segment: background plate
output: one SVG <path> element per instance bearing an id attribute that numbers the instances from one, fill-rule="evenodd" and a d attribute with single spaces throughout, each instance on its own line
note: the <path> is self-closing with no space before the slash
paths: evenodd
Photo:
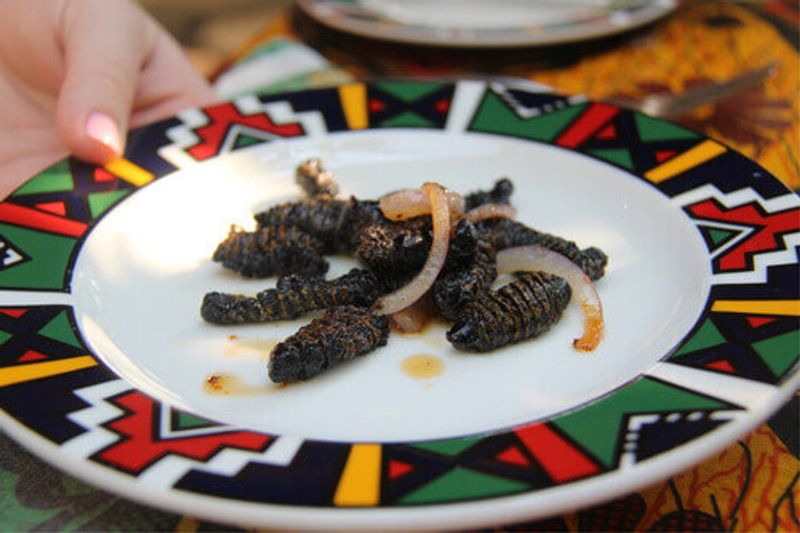
<path id="1" fill-rule="evenodd" d="M 628 2 L 608 2 L 604 5 L 581 0 L 575 2 L 512 0 L 489 1 L 485 0 L 416 0 L 408 1 L 386 0 L 299 0 L 298 5 L 308 14 L 324 24 L 338 30 L 366 37 L 412 44 L 458 47 L 505 47 L 560 44 L 621 33 L 650 23 L 670 13 L 678 5 L 675 0 L 648 0 Z"/>

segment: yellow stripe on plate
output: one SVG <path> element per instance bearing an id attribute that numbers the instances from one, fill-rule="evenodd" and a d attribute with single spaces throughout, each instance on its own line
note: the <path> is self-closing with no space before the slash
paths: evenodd
<path id="1" fill-rule="evenodd" d="M 776 315 L 789 316 L 800 316 L 800 300 L 717 300 L 712 305 L 711 310 L 717 312 L 728 312 L 732 313 Z"/>
<path id="2" fill-rule="evenodd" d="M 138 187 L 148 184 L 155 179 L 155 175 L 125 158 L 119 158 L 104 165 L 105 169 L 118 177 Z"/>
<path id="3" fill-rule="evenodd" d="M 726 151 L 725 147 L 711 140 L 707 140 L 683 153 L 650 170 L 644 174 L 645 178 L 654 183 L 659 183 L 710 160 L 718 156 Z"/>
<path id="4" fill-rule="evenodd" d="M 334 496 L 334 505 L 339 506 L 374 506 L 379 503 L 380 491 L 381 448 L 379 444 L 353 444 Z"/>
<path id="5" fill-rule="evenodd" d="M 0 387 L 2 387 L 52 376 L 66 373 L 90 367 L 97 365 L 97 361 L 91 356 L 81 356 L 67 359 L 33 363 L 4 368 L 0 368 Z"/>
<path id="6" fill-rule="evenodd" d="M 367 109 L 367 92 L 366 85 L 362 83 L 345 84 L 339 88 L 339 96 L 345 116 L 349 128 L 354 130 L 367 128 L 369 124 Z"/>

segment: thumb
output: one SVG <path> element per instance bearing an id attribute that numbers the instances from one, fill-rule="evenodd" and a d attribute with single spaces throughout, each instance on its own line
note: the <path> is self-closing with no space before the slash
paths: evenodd
<path id="1" fill-rule="evenodd" d="M 102 164 L 122 155 L 134 97 L 139 81 L 140 71 L 156 40 L 157 28 L 154 22 L 136 6 L 125 0 L 83 0 L 79 2 L 65 2 L 60 22 L 60 28 L 64 49 L 65 72 L 57 103 L 57 127 L 63 142 L 75 156 L 88 161 Z"/>

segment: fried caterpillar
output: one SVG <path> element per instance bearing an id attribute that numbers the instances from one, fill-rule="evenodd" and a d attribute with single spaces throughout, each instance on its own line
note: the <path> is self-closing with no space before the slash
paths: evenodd
<path id="1" fill-rule="evenodd" d="M 600 249 L 593 247 L 582 250 L 573 242 L 557 236 L 538 231 L 512 219 L 503 218 L 479 223 L 480 227 L 493 242 L 498 251 L 507 248 L 535 244 L 543 246 L 568 258 L 584 271 L 591 280 L 598 280 L 604 275 L 604 271 L 608 261 L 607 255 Z"/>
<path id="2" fill-rule="evenodd" d="M 354 306 L 343 306 L 330 308 L 322 317 L 315 319 L 279 344 L 271 352 L 268 367 L 269 378 L 275 383 L 287 383 L 306 380 L 323 372 L 343 362 L 368 353 L 386 344 L 389 332 L 389 317 L 373 314 L 365 308 Z"/>
<path id="3" fill-rule="evenodd" d="M 371 223 L 364 227 L 357 237 L 353 251 L 353 255 L 367 268 L 376 275 L 391 289 L 397 288 L 422 267 L 430 250 L 432 239 L 432 225 L 429 217 L 418 217 L 406 221 L 398 222 L 384 221 Z"/>
<path id="4" fill-rule="evenodd" d="M 394 223 L 383 217 L 377 200 L 359 200 L 352 196 L 349 200 L 334 199 L 332 192 L 339 189 L 330 177 L 326 177 L 323 184 L 319 184 L 320 174 L 327 175 L 317 160 L 311 160 L 299 165 L 296 172 L 298 181 L 311 198 L 279 205 L 254 215 L 259 227 L 282 226 L 294 226 L 322 241 L 324 254 L 352 251 L 359 244 L 361 235 L 366 231 L 374 231 L 376 223 L 391 228 Z M 497 181 L 490 191 L 474 191 L 465 197 L 465 205 L 470 209 L 486 203 L 508 203 L 514 185 L 506 178 Z M 425 239 L 413 246 L 413 253 L 426 254 L 430 246 L 430 219 L 427 223 L 415 221 L 411 226 L 397 226 L 409 236 Z"/>
<path id="5" fill-rule="evenodd" d="M 296 179 L 308 196 L 305 200 L 278 205 L 255 216 L 261 232 L 287 228 L 316 240 L 314 245 L 304 244 L 296 248 L 313 251 L 320 259 L 323 254 L 346 252 L 357 257 L 367 268 L 372 279 L 364 288 L 345 295 L 350 284 L 337 285 L 338 280 L 325 281 L 312 271 L 313 280 L 303 276 L 281 276 L 276 286 L 251 297 L 210 293 L 203 305 L 203 318 L 222 323 L 297 318 L 309 310 L 328 309 L 324 316 L 300 330 L 273 353 L 269 374 L 274 381 L 286 382 L 306 379 L 360 353 L 358 334 L 338 338 L 336 329 L 347 330 L 358 315 L 359 330 L 366 335 L 362 349 L 369 351 L 386 343 L 382 328 L 368 311 L 339 311 L 345 303 L 368 307 L 381 292 L 399 288 L 418 272 L 427 259 L 432 242 L 430 217 L 423 216 L 400 222 L 385 219 L 376 200 L 336 199 L 337 187 L 318 160 L 309 160 L 296 167 Z M 570 287 L 560 278 L 543 274 L 518 273 L 515 281 L 497 291 L 488 290 L 496 277 L 495 254 L 498 249 L 529 244 L 539 244 L 568 257 L 593 279 L 602 277 L 608 259 L 598 248 L 579 249 L 573 242 L 535 230 L 515 221 L 497 219 L 474 222 L 462 218 L 451 236 L 446 263 L 430 293 L 441 315 L 455 323 L 447 337 L 460 350 L 485 351 L 540 334 L 558 320 L 571 295 Z M 469 210 L 487 203 L 509 203 L 514 185 L 504 177 L 488 190 L 472 192 L 464 197 L 465 208 Z M 304 360 L 306 347 L 313 352 L 309 360 Z"/>
<path id="6" fill-rule="evenodd" d="M 354 243 L 353 254 L 368 268 L 384 279 L 390 288 L 396 288 L 403 284 L 411 275 L 422 267 L 430 250 L 432 239 L 432 225 L 430 217 L 422 216 L 398 222 L 389 221 L 385 219 L 373 222 L 363 227 L 356 237 Z M 457 225 L 448 250 L 448 264 L 445 271 L 464 270 L 471 263 L 476 252 L 477 237 L 475 225 L 463 218 Z M 465 197 L 465 205 L 468 210 L 487 203 L 508 203 L 513 190 L 513 184 L 508 178 L 502 178 L 496 182 L 493 188 L 487 191 L 480 190 L 472 192 Z M 491 274 L 490 263 L 494 262 L 487 241 L 481 244 L 481 256 L 477 258 L 479 270 L 474 272 L 482 277 L 478 285 L 490 284 L 496 276 Z M 466 294 L 461 300 L 470 298 Z M 479 291 L 469 293 L 473 296 Z M 452 295 L 444 297 L 450 299 Z"/>
<path id="7" fill-rule="evenodd" d="M 521 272 L 516 274 L 517 279 L 495 291 L 485 292 L 467 304 L 453 326 L 446 334 L 447 339 L 459 350 L 479 352 L 485 352 L 509 344 L 537 336 L 549 329 L 561 316 L 571 297 L 571 290 L 564 278 L 544 273 Z"/>
<path id="8" fill-rule="evenodd" d="M 506 204 L 510 203 L 510 198 L 513 193 L 514 189 L 513 183 L 507 178 L 501 178 L 495 182 L 493 188 L 487 191 L 478 190 L 468 194 L 464 197 L 465 203 L 465 209 L 468 211 L 485 204 Z"/>
<path id="9" fill-rule="evenodd" d="M 319 239 L 294 226 L 276 225 L 261 228 L 253 232 L 246 232 L 233 226 L 226 239 L 218 245 L 211 259 L 246 277 L 264 277 L 297 273 L 307 276 L 321 276 L 328 271 L 328 262 L 322 257 L 323 243 Z"/>
<path id="10" fill-rule="evenodd" d="M 467 303 L 489 288 L 497 276 L 495 257 L 496 253 L 493 243 L 481 235 L 474 224 L 467 220 L 460 220 L 451 241 L 445 266 L 433 286 L 432 292 L 433 300 L 439 313 L 447 320 L 454 321 Z"/>
<path id="11" fill-rule="evenodd" d="M 352 247 L 353 239 L 367 223 L 384 220 L 376 201 L 361 201 L 354 198 L 347 200 L 323 199 L 309 199 L 277 205 L 254 216 L 259 227 L 280 226 L 284 225 L 297 227 L 323 242 L 323 253 L 348 252 Z"/>
<path id="12" fill-rule="evenodd" d="M 234 324 L 288 320 L 298 318 L 312 311 L 346 305 L 369 307 L 381 293 L 378 282 L 374 275 L 363 269 L 353 269 L 347 274 L 329 281 L 291 276 L 279 280 L 276 288 L 261 291 L 253 297 L 242 295 L 213 292 L 206 294 L 201 305 L 201 317 L 208 322 L 219 324 Z"/>

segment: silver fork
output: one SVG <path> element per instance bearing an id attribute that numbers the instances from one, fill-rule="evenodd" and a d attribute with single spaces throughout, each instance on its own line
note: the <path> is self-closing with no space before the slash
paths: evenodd
<path id="1" fill-rule="evenodd" d="M 675 118 L 701 106 L 717 102 L 754 86 L 770 76 L 777 66 L 773 61 L 766 66 L 748 71 L 728 80 L 690 89 L 678 94 L 656 94 L 637 99 L 604 99 L 612 104 L 637 110 L 652 116 L 663 118 Z"/>

